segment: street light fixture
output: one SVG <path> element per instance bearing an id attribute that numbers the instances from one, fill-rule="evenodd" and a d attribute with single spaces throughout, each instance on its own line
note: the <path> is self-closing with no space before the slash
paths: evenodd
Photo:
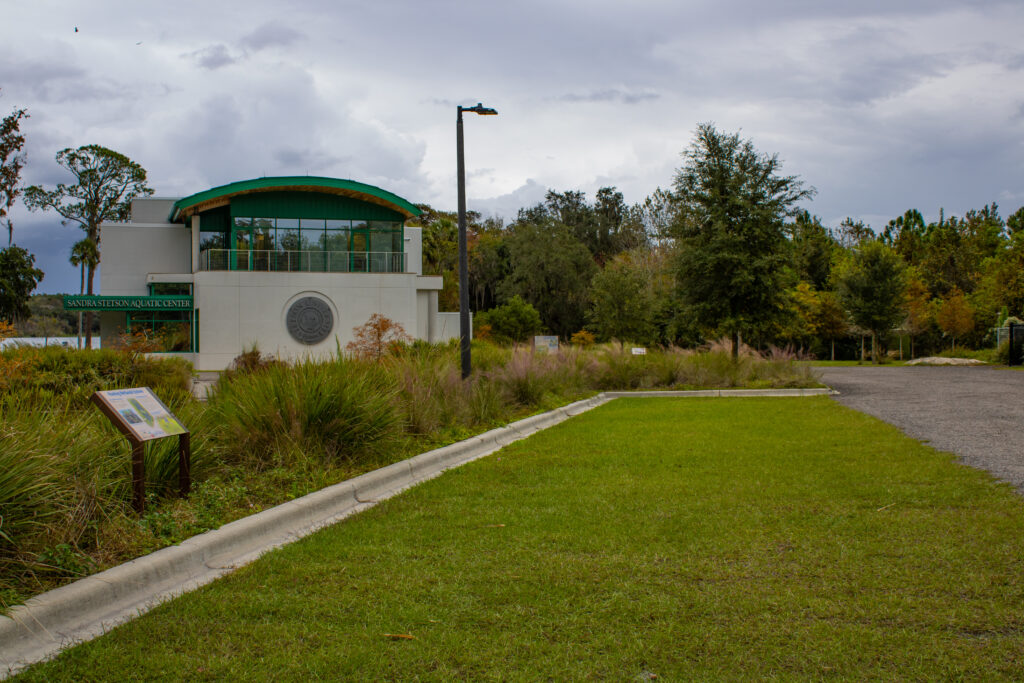
<path id="1" fill-rule="evenodd" d="M 460 339 L 461 375 L 464 380 L 471 374 L 470 328 L 469 305 L 468 270 L 466 212 L 463 120 L 462 115 L 463 111 L 484 115 L 498 115 L 497 111 L 479 103 L 473 107 L 457 106 L 457 172 L 458 194 L 458 228 L 460 311 Z"/>

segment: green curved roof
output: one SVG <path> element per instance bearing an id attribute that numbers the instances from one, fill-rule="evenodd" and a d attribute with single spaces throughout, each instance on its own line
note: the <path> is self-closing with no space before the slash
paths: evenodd
<path id="1" fill-rule="evenodd" d="M 272 191 L 308 191 L 347 196 L 380 205 L 394 210 L 408 218 L 420 215 L 421 211 L 415 205 L 396 195 L 378 187 L 350 180 L 315 176 L 286 176 L 282 177 L 265 177 L 231 183 L 194 194 L 176 201 L 168 218 L 173 223 L 188 216 L 227 204 L 231 198 L 238 195 Z"/>

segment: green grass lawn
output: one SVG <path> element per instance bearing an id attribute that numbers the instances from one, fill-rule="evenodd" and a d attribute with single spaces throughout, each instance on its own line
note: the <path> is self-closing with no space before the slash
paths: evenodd
<path id="1" fill-rule="evenodd" d="M 822 398 L 796 399 L 620 399 L 409 491 L 359 516 L 276 552 L 232 575 L 26 672 L 25 680 L 226 679 L 456 680 L 845 679 L 1022 679 L 1024 671 L 1024 504 L 1012 490 L 875 420 Z"/>

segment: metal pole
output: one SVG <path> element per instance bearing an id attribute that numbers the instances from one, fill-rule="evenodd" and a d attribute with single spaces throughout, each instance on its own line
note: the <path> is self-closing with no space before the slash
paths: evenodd
<path id="1" fill-rule="evenodd" d="M 144 462 L 144 452 L 145 442 L 141 441 L 132 442 L 132 468 L 133 490 L 133 507 L 138 514 L 143 514 L 145 507 L 145 485 Z"/>
<path id="2" fill-rule="evenodd" d="M 1015 323 L 1009 321 L 1008 326 L 1008 365 L 1012 366 L 1017 364 L 1015 345 Z"/>
<path id="3" fill-rule="evenodd" d="M 179 491 L 181 496 L 184 497 L 190 493 L 191 487 L 191 457 L 190 434 L 188 431 L 179 436 Z"/>
<path id="4" fill-rule="evenodd" d="M 462 379 L 468 378 L 471 372 L 470 328 L 469 306 L 468 269 L 466 211 L 464 145 L 462 107 L 458 105 L 457 112 L 457 173 L 458 195 L 458 233 L 459 267 L 460 321 L 460 341 L 461 373 Z"/>

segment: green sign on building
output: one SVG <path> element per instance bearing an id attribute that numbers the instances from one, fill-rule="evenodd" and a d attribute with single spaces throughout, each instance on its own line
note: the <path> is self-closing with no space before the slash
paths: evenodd
<path id="1" fill-rule="evenodd" d="M 64 310 L 124 311 L 191 311 L 193 307 L 193 296 L 110 296 L 88 295 L 66 295 L 63 300 Z"/>

